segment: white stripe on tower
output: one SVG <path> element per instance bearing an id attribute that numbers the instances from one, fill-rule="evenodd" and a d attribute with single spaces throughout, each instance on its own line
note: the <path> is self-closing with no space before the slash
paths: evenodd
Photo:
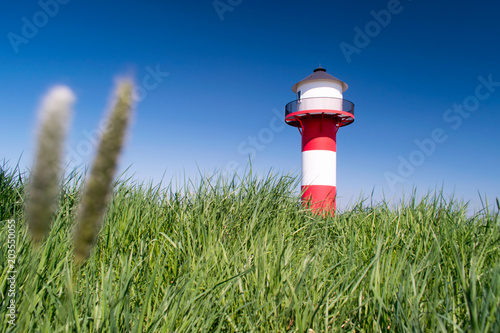
<path id="1" fill-rule="evenodd" d="M 336 152 L 329 150 L 307 150 L 302 152 L 302 186 L 316 185 L 329 186 L 336 186 Z"/>

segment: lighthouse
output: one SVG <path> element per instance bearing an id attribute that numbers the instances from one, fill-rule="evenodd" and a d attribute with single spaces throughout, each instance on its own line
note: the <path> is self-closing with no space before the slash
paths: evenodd
<path id="1" fill-rule="evenodd" d="M 292 86 L 292 90 L 296 95 L 296 99 L 285 106 L 285 123 L 298 128 L 302 138 L 301 150 L 302 154 L 302 199 L 303 203 L 310 206 L 313 212 L 320 214 L 329 214 L 333 215 L 336 207 L 336 163 L 337 157 L 336 136 L 339 128 L 350 124 L 354 121 L 354 104 L 347 100 L 343 99 L 343 94 L 348 88 L 346 83 L 327 73 L 325 68 L 319 67 L 314 70 L 312 74 Z"/>

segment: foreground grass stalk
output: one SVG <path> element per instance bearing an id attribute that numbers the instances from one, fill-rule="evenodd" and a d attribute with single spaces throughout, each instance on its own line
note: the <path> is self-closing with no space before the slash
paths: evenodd
<path id="1" fill-rule="evenodd" d="M 102 136 L 99 145 L 96 157 L 92 166 L 89 177 L 84 187 L 80 204 L 77 215 L 74 239 L 75 262 L 78 266 L 88 257 L 95 242 L 103 219 L 110 194 L 112 190 L 112 182 L 117 166 L 118 160 L 124 141 L 127 127 L 130 117 L 132 105 L 132 84 L 129 80 L 119 84 L 116 93 L 116 101 L 108 118 L 107 127 Z"/>
<path id="2" fill-rule="evenodd" d="M 29 193 L 26 210 L 28 227 L 35 243 L 39 243 L 48 232 L 55 209 L 56 202 L 59 191 L 59 180 L 61 173 L 61 158 L 63 149 L 63 145 L 67 130 L 72 105 L 75 99 L 74 95 L 70 89 L 64 86 L 58 86 L 51 89 L 44 98 L 41 106 L 39 118 L 38 143 L 37 151 L 33 170 L 30 178 Z"/>

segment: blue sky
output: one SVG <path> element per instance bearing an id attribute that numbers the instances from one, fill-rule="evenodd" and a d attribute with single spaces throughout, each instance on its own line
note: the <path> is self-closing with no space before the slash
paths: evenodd
<path id="1" fill-rule="evenodd" d="M 416 186 L 419 194 L 443 185 L 447 195 L 453 193 L 477 206 L 480 193 L 492 200 L 499 195 L 500 179 L 498 172 L 500 139 L 500 25 L 498 21 L 500 3 L 492 1 L 463 2 L 418 0 L 349 2 L 329 1 L 286 1 L 276 2 L 255 0 L 181 1 L 122 1 L 43 0 L 37 1 L 5 2 L 0 5 L 1 48 L 0 157 L 15 164 L 22 154 L 20 165 L 26 169 L 32 162 L 36 110 L 41 96 L 54 84 L 67 84 L 78 95 L 71 131 L 68 140 L 68 155 L 74 166 L 91 162 L 95 128 L 111 101 L 109 97 L 117 77 L 131 75 L 135 78 L 140 98 L 121 165 L 138 179 L 158 181 L 164 175 L 167 180 L 185 175 L 194 178 L 200 173 L 245 167 L 251 154 L 254 169 L 263 172 L 270 170 L 298 174 L 300 170 L 300 135 L 296 129 L 282 124 L 285 103 L 295 99 L 290 87 L 313 71 L 320 64 L 350 86 L 343 97 L 355 103 L 356 122 L 338 132 L 337 183 L 341 204 L 374 191 L 376 200 L 398 198 Z"/>

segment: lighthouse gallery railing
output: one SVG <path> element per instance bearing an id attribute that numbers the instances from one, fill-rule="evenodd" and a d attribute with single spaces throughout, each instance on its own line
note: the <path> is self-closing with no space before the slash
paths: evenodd
<path id="1" fill-rule="evenodd" d="M 354 104 L 347 100 L 339 98 L 327 97 L 314 97 L 310 98 L 302 98 L 302 99 L 293 101 L 287 104 L 285 108 L 285 117 L 292 113 L 300 111 L 315 110 L 327 110 L 342 111 L 350 113 L 354 115 Z"/>

